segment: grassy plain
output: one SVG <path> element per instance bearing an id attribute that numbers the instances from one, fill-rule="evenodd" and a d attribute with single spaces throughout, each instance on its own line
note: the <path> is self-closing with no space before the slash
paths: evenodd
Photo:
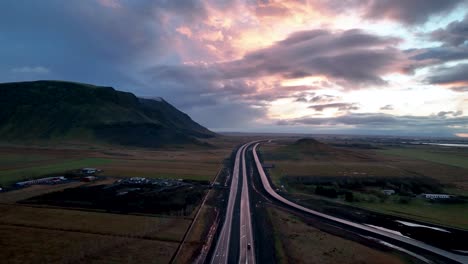
<path id="1" fill-rule="evenodd" d="M 85 185 L 108 184 L 120 177 L 149 177 L 203 180 L 212 180 L 234 147 L 247 139 L 240 137 L 227 138 L 221 137 L 208 140 L 212 148 L 192 146 L 177 147 L 161 149 L 135 148 L 101 145 L 84 145 L 80 144 L 60 145 L 0 145 L 0 187 L 6 187 L 17 181 L 41 177 L 48 175 L 60 175 L 66 171 L 87 167 L 96 167 L 103 170 L 102 174 L 106 179 L 92 183 L 77 182 L 54 185 L 38 185 L 16 190 L 0 193 L 0 248 L 2 248 L 2 259 L 10 263 L 168 263 L 178 246 L 193 217 L 145 216 L 114 214 L 103 212 L 65 209 L 38 205 L 30 206 L 18 204 L 16 202 L 46 193 Z M 210 207 L 203 210 L 198 224 L 188 241 L 189 251 L 186 256 L 190 258 L 195 251 L 204 241 L 205 226 L 215 209 Z"/>
<path id="2" fill-rule="evenodd" d="M 465 204 L 444 204 L 432 203 L 420 198 L 412 199 L 406 204 L 399 203 L 395 200 L 391 200 L 383 202 L 375 202 L 371 203 L 367 202 L 350 203 L 350 204 L 382 213 L 389 213 L 403 217 L 408 217 L 425 222 L 432 222 L 437 224 L 446 225 L 462 228 L 468 230 L 468 206 Z"/>
<path id="3" fill-rule="evenodd" d="M 369 177 L 386 179 L 395 178 L 409 179 L 420 178 L 434 179 L 440 183 L 442 192 L 460 196 L 468 196 L 468 150 L 459 148 L 451 148 L 423 145 L 392 147 L 381 146 L 377 149 L 370 149 L 316 146 L 312 148 L 315 152 L 307 153 L 300 149 L 292 147 L 294 142 L 279 142 L 261 145 L 261 153 L 266 163 L 275 164 L 269 171 L 274 183 L 291 193 L 315 194 L 315 186 L 298 183 L 291 184 L 291 179 L 298 176 L 305 178 L 330 177 L 332 187 L 334 181 L 333 177 L 349 177 L 350 180 Z M 383 200 L 379 189 L 372 190 L 364 189 L 353 191 L 355 200 L 349 204 L 388 214 L 392 214 L 445 225 L 468 229 L 468 203 L 457 203 L 447 204 L 434 203 L 418 198 L 411 198 L 406 202 L 400 202 L 400 195 Z M 345 202 L 344 195 L 338 197 L 337 201 Z"/>
<path id="4" fill-rule="evenodd" d="M 468 168 L 468 150 L 465 152 L 463 148 L 443 147 L 433 147 L 425 146 L 427 147 L 399 148 L 391 148 L 378 151 L 386 155 L 400 156 L 422 160 L 458 167 L 464 168 Z"/>
<path id="5" fill-rule="evenodd" d="M 24 227 L 0 225 L 0 246 L 2 249 L 2 256 L 4 263 L 168 263 L 178 244 L 173 242 L 122 237 L 56 230 L 52 230 Z"/>
<path id="6" fill-rule="evenodd" d="M 120 147 L 101 145 L 68 145 L 49 147 L 40 145 L 34 146 L 0 146 L 0 187 L 8 186 L 18 181 L 36 178 L 52 174 L 56 175 L 71 170 L 87 167 L 97 167 L 104 171 L 102 175 L 107 176 L 132 177 L 175 178 L 180 178 L 196 180 L 211 180 L 225 160 L 230 155 L 232 148 L 244 140 L 243 138 L 222 138 L 210 139 L 209 143 L 214 147 L 210 148 L 202 148 L 195 146 L 178 147 L 162 149 L 152 149 Z"/>
<path id="7" fill-rule="evenodd" d="M 279 263 L 344 263 L 348 264 L 355 263 L 365 264 L 378 263 L 386 263 L 391 264 L 402 263 L 406 263 L 403 259 L 387 252 L 382 252 L 365 246 L 321 231 L 308 225 L 295 216 L 277 209 L 269 208 L 269 215 L 272 221 L 274 229 L 275 248 L 277 253 Z"/>

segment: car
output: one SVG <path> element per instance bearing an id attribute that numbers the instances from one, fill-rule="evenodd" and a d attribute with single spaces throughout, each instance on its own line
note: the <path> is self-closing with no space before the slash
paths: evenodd
<path id="1" fill-rule="evenodd" d="M 251 248 L 251 244 L 249 242 L 247 245 L 247 249 L 250 250 Z"/>

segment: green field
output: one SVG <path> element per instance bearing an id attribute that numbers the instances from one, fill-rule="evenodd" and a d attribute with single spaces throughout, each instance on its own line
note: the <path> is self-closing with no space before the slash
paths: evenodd
<path id="1" fill-rule="evenodd" d="M 461 228 L 468 229 L 468 204 L 443 204 L 431 203 L 420 198 L 410 199 L 408 204 L 401 204 L 394 200 L 383 202 L 372 202 L 374 203 L 365 202 L 349 203 L 352 205 L 383 213 L 387 213 L 403 217 L 408 217 L 422 221 L 429 222 Z"/>
<path id="2" fill-rule="evenodd" d="M 261 153 L 265 163 L 273 164 L 274 168 L 268 170 L 274 184 L 291 194 L 302 194 L 346 204 L 345 193 L 352 192 L 354 196 L 354 201 L 348 204 L 383 213 L 401 216 L 439 224 L 468 229 L 468 204 L 465 200 L 468 193 L 468 151 L 464 149 L 433 146 L 405 146 L 388 148 L 381 146 L 377 149 L 341 148 L 311 141 L 307 144 L 302 144 L 282 142 L 261 145 Z M 434 203 L 414 197 L 424 192 L 431 193 L 446 193 L 459 196 L 461 200 L 457 203 Z M 316 187 L 320 185 L 334 190 L 340 195 L 325 197 L 323 193 L 318 193 Z M 387 197 L 382 197 L 381 190 L 386 188 L 396 190 L 398 195 Z M 318 184 L 313 179 L 330 179 Z M 408 202 L 400 201 L 401 196 L 404 200 Z"/>
<path id="3" fill-rule="evenodd" d="M 297 217 L 284 211 L 272 208 L 268 208 L 268 214 L 272 222 L 273 227 L 272 238 L 275 242 L 276 257 L 278 263 L 321 263 L 325 264 L 340 263 L 350 263 L 373 264 L 381 263 L 396 264 L 407 263 L 407 259 L 394 255 L 389 252 L 382 252 L 355 242 L 333 235 L 324 232 L 305 223 Z"/>
<path id="4" fill-rule="evenodd" d="M 77 169 L 85 167 L 93 167 L 110 163 L 114 160 L 103 158 L 83 158 L 81 159 L 65 160 L 52 164 L 44 165 L 40 165 L 29 167 L 12 169 L 2 170 L 0 172 L 0 184 L 10 184 L 14 182 L 37 177 L 44 175 L 55 173 L 62 173 L 66 171 L 71 170 Z"/>
<path id="5" fill-rule="evenodd" d="M 379 153 L 382 153 L 387 155 L 400 156 L 428 161 L 453 166 L 464 168 L 468 168 L 468 153 L 465 153 L 465 155 L 451 151 L 443 151 L 430 149 L 422 149 L 414 148 L 410 149 L 406 148 L 392 148 L 390 149 L 378 150 Z"/>

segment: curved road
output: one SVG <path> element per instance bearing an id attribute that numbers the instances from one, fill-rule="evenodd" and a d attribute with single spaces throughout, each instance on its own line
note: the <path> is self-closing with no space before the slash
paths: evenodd
<path id="1" fill-rule="evenodd" d="M 380 237 L 384 237 L 394 241 L 395 240 L 404 244 L 418 248 L 460 263 L 468 263 L 468 256 L 460 255 L 435 247 L 419 241 L 384 231 L 361 224 L 352 222 L 315 211 L 292 202 L 277 194 L 271 186 L 260 162 L 256 150 L 259 144 L 258 142 L 253 149 L 254 158 L 263 186 L 270 196 L 283 203 L 298 210 L 323 218 L 333 222 L 359 230 L 378 235 Z"/>

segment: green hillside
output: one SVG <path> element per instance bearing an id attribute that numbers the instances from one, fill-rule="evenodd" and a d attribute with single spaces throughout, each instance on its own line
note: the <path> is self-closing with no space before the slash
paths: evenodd
<path id="1" fill-rule="evenodd" d="M 131 93 L 118 91 L 110 87 L 102 87 L 85 84 L 57 81 L 36 81 L 32 82 L 4 83 L 0 85 L 0 140 L 10 142 L 26 140 L 96 140 L 115 144 L 154 147 L 170 144 L 199 143 L 196 138 L 204 138 L 216 136 L 215 134 L 192 120 L 189 116 L 174 107 L 162 99 L 141 99 Z"/>

